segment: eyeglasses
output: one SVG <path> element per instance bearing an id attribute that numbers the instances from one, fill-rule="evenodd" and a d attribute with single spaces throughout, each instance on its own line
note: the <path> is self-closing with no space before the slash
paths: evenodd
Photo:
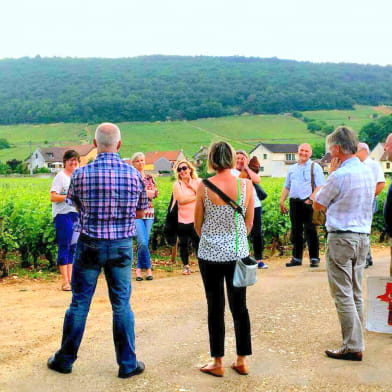
<path id="1" fill-rule="evenodd" d="M 179 167 L 177 168 L 177 172 L 185 171 L 189 168 L 186 166 L 182 166 L 184 167 Z"/>

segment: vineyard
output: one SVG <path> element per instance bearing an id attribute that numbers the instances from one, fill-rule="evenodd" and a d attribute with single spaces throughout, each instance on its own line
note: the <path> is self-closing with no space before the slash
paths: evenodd
<path id="1" fill-rule="evenodd" d="M 51 268 L 55 266 L 57 248 L 55 242 L 55 235 L 51 212 L 51 204 L 49 200 L 49 191 L 52 179 L 36 179 L 26 178 L 14 179 L 2 178 L 0 182 L 0 263 L 4 273 L 8 267 L 14 268 L 18 267 L 34 269 Z M 275 238 L 287 243 L 290 225 L 288 216 L 280 214 L 278 202 L 283 184 L 283 179 L 262 179 L 262 184 L 268 195 L 267 199 L 263 202 L 263 228 L 265 241 L 268 246 Z M 173 179 L 166 177 L 157 179 L 159 194 L 154 203 L 156 212 L 156 216 L 151 237 L 151 244 L 153 251 L 165 246 L 163 235 L 163 229 L 167 208 L 171 194 Z M 383 229 L 383 222 L 382 209 L 381 207 L 373 219 L 373 232 L 378 235 Z M 386 194 L 385 189 L 379 197 L 379 206 L 383 205 Z"/>

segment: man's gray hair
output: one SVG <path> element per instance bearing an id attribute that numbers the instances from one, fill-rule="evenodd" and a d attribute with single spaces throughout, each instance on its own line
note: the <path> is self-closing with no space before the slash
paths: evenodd
<path id="1" fill-rule="evenodd" d="M 120 130 L 118 126 L 112 123 L 101 123 L 97 128 L 95 132 L 95 138 L 98 146 L 109 147 L 116 146 L 121 139 L 121 134 Z"/>
<path id="2" fill-rule="evenodd" d="M 363 142 L 359 142 L 358 147 L 358 151 L 362 150 L 366 150 L 369 155 L 370 150 L 368 144 Z"/>
<path id="3" fill-rule="evenodd" d="M 359 141 L 357 136 L 354 131 L 347 127 L 342 126 L 337 128 L 336 128 L 334 132 L 328 136 L 327 141 L 328 146 L 338 145 L 341 149 L 344 154 L 357 154 L 358 145 Z"/>

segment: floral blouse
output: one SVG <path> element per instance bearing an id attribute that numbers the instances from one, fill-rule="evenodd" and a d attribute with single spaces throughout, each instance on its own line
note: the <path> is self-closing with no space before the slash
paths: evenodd
<path id="1" fill-rule="evenodd" d="M 144 218 L 142 219 L 154 219 L 154 207 L 152 201 L 152 200 L 158 196 L 158 191 L 154 180 L 152 176 L 148 174 L 143 178 L 143 180 L 146 190 L 151 190 L 155 191 L 154 195 L 151 200 L 149 197 L 149 201 L 148 206 L 146 210 L 144 210 Z"/>

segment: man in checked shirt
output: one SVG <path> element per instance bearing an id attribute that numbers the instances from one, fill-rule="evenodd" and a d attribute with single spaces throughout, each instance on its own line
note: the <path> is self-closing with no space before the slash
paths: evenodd
<path id="1" fill-rule="evenodd" d="M 67 198 L 71 202 L 79 209 L 81 230 L 75 256 L 72 281 L 72 301 L 65 315 L 61 347 L 48 361 L 48 368 L 61 373 L 70 373 L 81 342 L 90 305 L 101 269 L 105 272 L 113 314 L 113 335 L 117 362 L 119 366 L 118 377 L 127 378 L 142 373 L 145 367 L 143 362 L 137 361 L 135 351 L 134 318 L 130 305 L 131 285 L 132 241 L 131 237 L 135 235 L 135 218 L 143 218 L 143 210 L 147 208 L 148 200 L 143 182 L 137 170 L 120 159 L 118 152 L 121 145 L 121 135 L 118 127 L 110 123 L 103 123 L 96 128 L 94 144 L 99 152 L 95 161 L 76 170 L 72 176 Z"/>

